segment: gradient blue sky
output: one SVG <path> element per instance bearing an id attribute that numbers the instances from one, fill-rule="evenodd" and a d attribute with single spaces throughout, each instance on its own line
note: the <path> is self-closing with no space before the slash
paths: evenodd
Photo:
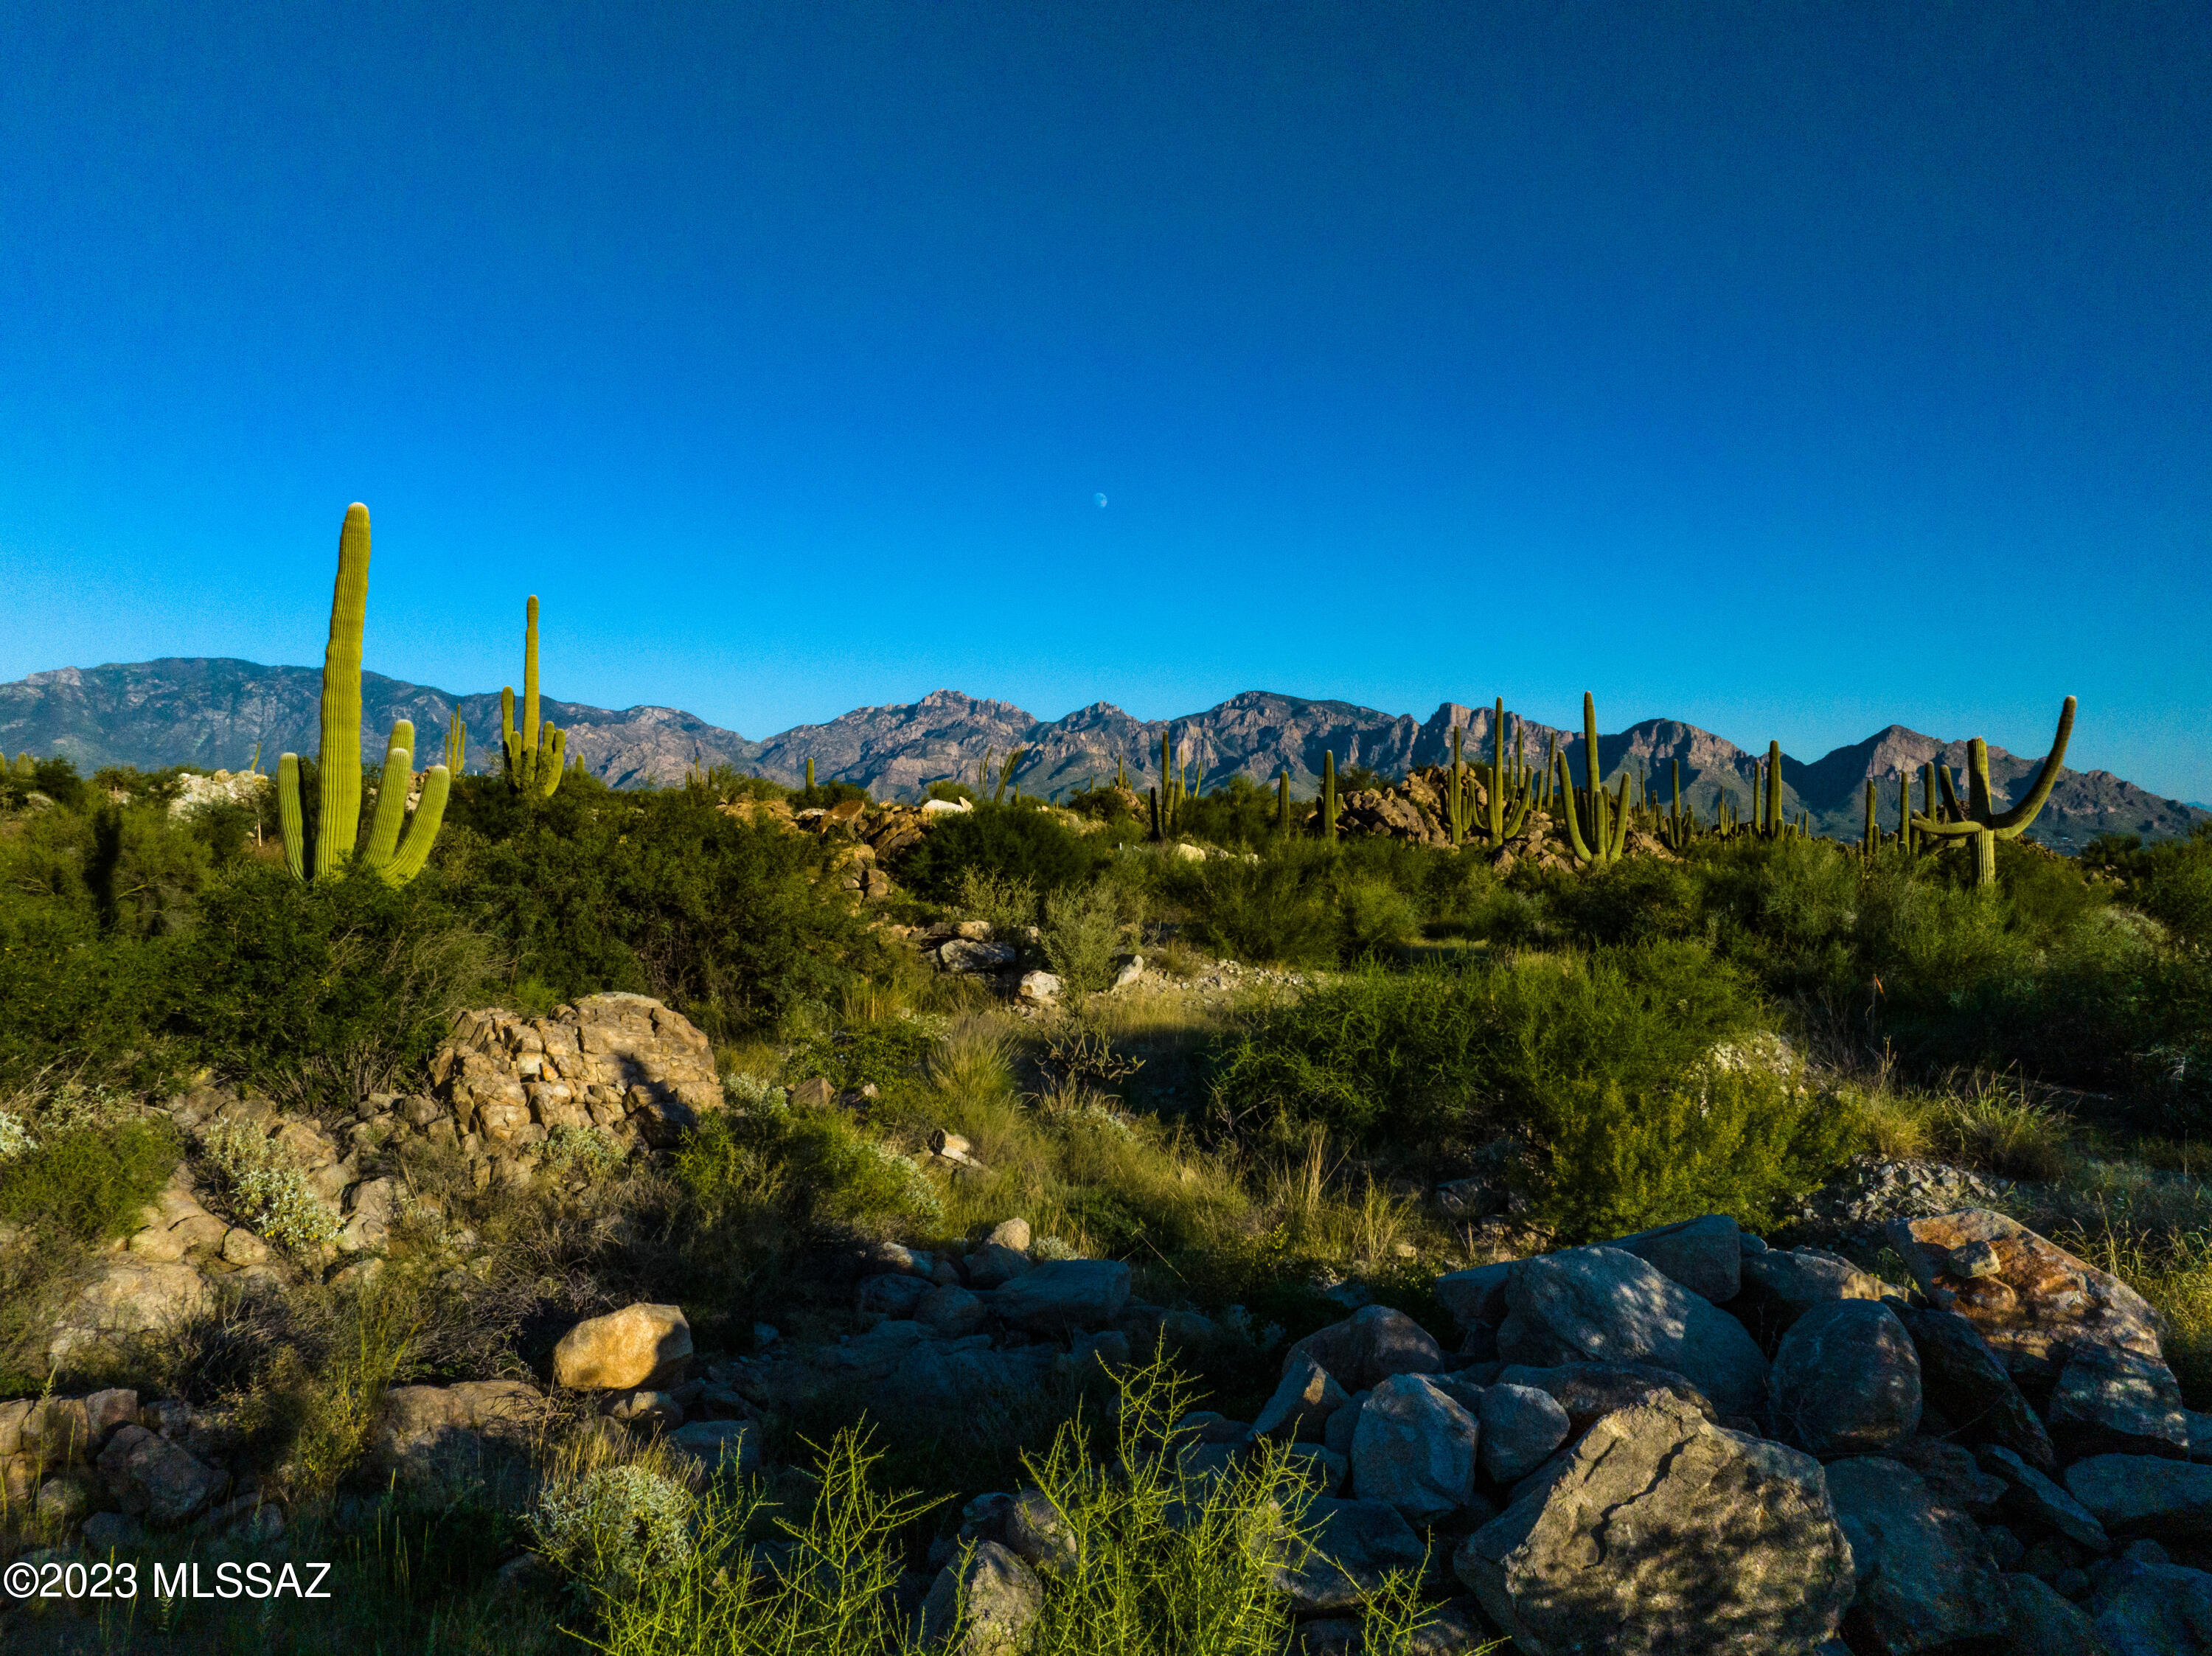
<path id="1" fill-rule="evenodd" d="M 547 689 L 576 701 L 676 704 L 753 736 L 948 685 L 1055 716 L 1097 698 L 1160 717 L 1257 687 L 1412 712 L 1492 697 L 1563 724 L 1592 688 L 1607 730 L 1662 713 L 1809 758 L 1893 721 L 2039 754 L 2065 692 L 2082 699 L 2073 759 L 2199 800 L 2212 786 L 2212 8 L 2201 4 L 961 4 L 94 5 L 12 0 L 0 66 L 0 675 L 173 654 L 318 661 L 342 509 L 362 498 L 375 519 L 368 665 L 462 691 L 517 677 L 525 594 L 543 596 Z"/>

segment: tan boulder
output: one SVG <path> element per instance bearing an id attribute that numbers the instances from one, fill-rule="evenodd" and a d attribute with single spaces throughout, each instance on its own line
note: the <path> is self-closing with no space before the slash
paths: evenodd
<path id="1" fill-rule="evenodd" d="M 2099 1344 L 2162 1359 L 2160 1322 L 2154 1309 L 2124 1283 L 2074 1256 L 2002 1214 L 1984 1209 L 1969 1209 L 1934 1217 L 1891 1220 L 1884 1231 L 1930 1303 L 1965 1316 L 2013 1373 L 2056 1376 L 2074 1347 Z"/>
<path id="2" fill-rule="evenodd" d="M 653 1389 L 679 1380 L 693 1352 L 690 1333 L 682 1310 L 675 1306 L 640 1303 L 580 1323 L 562 1338 L 553 1354 L 554 1378 L 561 1386 L 580 1389 L 610 1390 Z"/>

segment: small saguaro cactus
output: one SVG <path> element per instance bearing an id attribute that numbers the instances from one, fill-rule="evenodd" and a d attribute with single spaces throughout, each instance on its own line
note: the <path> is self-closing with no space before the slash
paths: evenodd
<path id="1" fill-rule="evenodd" d="M 2018 837 L 2034 820 L 2057 784 L 2076 713 L 2076 698 L 2066 696 L 2052 745 L 2027 792 L 2011 808 L 2000 813 L 1993 808 L 1986 741 L 1974 737 L 1968 744 L 1968 800 L 1962 805 L 1959 801 L 1948 763 L 1933 768 L 1942 795 L 1944 810 L 1940 818 L 1933 812 L 1916 819 L 1913 825 L 1919 832 L 1943 840 L 1971 840 L 1976 856 L 1976 887 L 1990 888 L 1996 883 L 1996 840 Z"/>
<path id="2" fill-rule="evenodd" d="M 1869 863 L 1882 843 L 1882 834 L 1877 817 L 1877 786 L 1873 778 L 1869 777 L 1865 780 L 1864 800 L 1865 808 L 1863 839 L 1863 852 Z"/>
<path id="3" fill-rule="evenodd" d="M 519 726 L 515 716 L 515 698 L 512 686 L 501 688 L 502 744 L 507 779 L 510 787 L 529 798 L 548 798 L 557 788 L 564 771 L 565 733 L 546 720 L 541 726 L 538 662 L 538 598 L 532 594 L 526 604 L 525 681 L 522 717 Z"/>
<path id="4" fill-rule="evenodd" d="M 1501 846 L 1521 832 L 1533 805 L 1526 775 L 1521 776 L 1516 789 L 1510 779 L 1504 759 L 1503 701 L 1501 697 L 1495 699 L 1493 712 L 1493 758 L 1489 769 L 1483 828 L 1492 846 Z M 1505 801 L 1510 788 L 1516 795 L 1510 805 Z M 1517 738 L 1515 772 L 1519 773 Z"/>
<path id="5" fill-rule="evenodd" d="M 1280 834 L 1286 839 L 1291 832 L 1291 810 L 1289 770 L 1285 766 L 1279 773 L 1278 784 L 1278 825 Z"/>
<path id="6" fill-rule="evenodd" d="M 355 857 L 361 798 L 362 662 L 370 547 L 369 516 L 364 505 L 349 506 L 343 526 L 319 701 L 319 814 L 310 866 L 297 755 L 282 754 L 277 772 L 279 815 L 288 866 L 297 879 L 319 882 L 337 877 Z M 412 723 L 396 720 L 389 736 L 374 820 L 358 862 L 394 884 L 404 883 L 421 871 L 441 826 L 453 770 L 444 763 L 424 773 L 418 807 L 401 834 L 411 774 Z"/>
<path id="7" fill-rule="evenodd" d="M 1338 797 L 1335 763 L 1332 749 L 1324 752 L 1323 781 L 1320 805 L 1320 830 L 1322 838 L 1334 841 L 1337 837 Z"/>
<path id="8" fill-rule="evenodd" d="M 810 792 L 816 787 L 815 761 L 810 756 L 805 761 L 805 789 Z"/>
<path id="9" fill-rule="evenodd" d="M 1771 740 L 1764 769 L 1764 803 L 1760 816 L 1759 831 L 1765 838 L 1782 837 L 1784 828 L 1782 805 L 1781 755 L 1778 740 Z"/>
<path id="10" fill-rule="evenodd" d="M 1449 843 L 1455 847 L 1464 844 L 1468 825 L 1468 810 L 1467 776 L 1462 760 L 1462 731 L 1455 720 L 1449 727 L 1450 761 L 1449 781 L 1445 795 L 1446 825 Z"/>
<path id="11" fill-rule="evenodd" d="M 1585 867 L 1610 865 L 1620 859 L 1628 823 L 1628 774 L 1623 774 L 1619 801 L 1610 801 L 1603 786 L 1593 695 L 1586 692 L 1584 701 L 1585 767 L 1590 832 L 1586 837 L 1578 817 L 1576 793 L 1564 752 L 1558 755 L 1561 813 L 1568 831 L 1571 855 L 1577 864 Z"/>

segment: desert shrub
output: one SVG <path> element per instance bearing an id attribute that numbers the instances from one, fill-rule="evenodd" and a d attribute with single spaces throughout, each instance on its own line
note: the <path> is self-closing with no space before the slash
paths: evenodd
<path id="1" fill-rule="evenodd" d="M 1017 940 L 1024 929 L 1036 923 L 1039 913 L 1036 888 L 1026 878 L 998 874 L 985 869 L 971 867 L 962 870 L 951 906 L 960 915 L 989 924 L 995 939 Z"/>
<path id="2" fill-rule="evenodd" d="M 1708 1070 L 1631 1094 L 1617 1081 L 1601 1077 L 1561 1083 L 1547 1095 L 1539 1125 L 1543 1182 L 1535 1212 L 1566 1241 L 1607 1238 L 1707 1213 L 1730 1213 L 1749 1228 L 1764 1228 L 1862 1145 L 1854 1121 L 1794 1077 L 1757 1069 Z"/>
<path id="3" fill-rule="evenodd" d="M 962 815 L 941 816 L 900 865 L 901 878 L 919 894 L 936 901 L 952 901 L 958 895 L 962 876 L 970 870 L 1026 882 L 1040 894 L 1081 882 L 1094 873 L 1108 852 L 1066 827 L 1049 812 L 1027 806 L 984 804 Z"/>
<path id="4" fill-rule="evenodd" d="M 1163 859 L 1156 878 L 1165 902 L 1183 916 L 1186 931 L 1195 942 L 1240 959 L 1321 967 L 1386 957 L 1440 909 L 1463 913 L 1475 892 L 1489 889 L 1487 874 L 1441 866 L 1452 860 L 1413 846 L 1377 840 L 1336 842 L 1298 840 L 1271 843 L 1252 860 L 1213 858 L 1202 863 Z"/>
<path id="5" fill-rule="evenodd" d="M 280 1140 L 250 1125 L 220 1121 L 201 1132 L 198 1147 L 200 1160 L 213 1176 L 215 1199 L 239 1224 L 289 1252 L 306 1253 L 336 1240 L 339 1228 L 336 1217 L 318 1196 Z"/>
<path id="6" fill-rule="evenodd" d="M 1415 1143 L 1542 1126 L 1547 1098 L 1559 1086 L 1616 1083 L 1629 1100 L 1668 1087 L 1698 1067 L 1716 1044 L 1762 1018 L 1751 987 L 1700 944 L 1680 941 L 1575 956 L 1542 957 L 1463 972 L 1362 973 L 1266 1011 L 1221 1045 L 1213 1091 L 1223 1114 L 1295 1138 L 1316 1124 L 1354 1145 L 1391 1137 Z"/>
<path id="7" fill-rule="evenodd" d="M 1123 926 L 1115 887 L 1099 880 L 1083 886 L 1067 886 L 1046 895 L 1043 904 L 1042 947 L 1048 968 L 1071 992 L 1092 992 L 1106 988 L 1113 979 L 1115 956 L 1123 944 Z"/>
<path id="8" fill-rule="evenodd" d="M 1632 857 L 1602 870 L 1553 882 L 1548 892 L 1549 906 L 1561 930 L 1584 943 L 1608 945 L 1630 944 L 1689 935 L 1698 927 L 1698 884 L 1693 875 L 1679 865 L 1645 857 Z"/>
<path id="9" fill-rule="evenodd" d="M 867 802 L 871 797 L 864 787 L 849 782 L 830 780 L 819 782 L 812 788 L 799 787 L 787 795 L 787 802 L 794 811 L 812 809 L 830 809 L 848 801 Z"/>
<path id="10" fill-rule="evenodd" d="M 770 1267 L 829 1228 L 876 1228 L 933 1222 L 941 1212 L 941 1198 L 926 1173 L 909 1159 L 882 1144 L 842 1112 L 780 1109 L 734 1117 L 726 1113 L 708 1116 L 677 1151 L 673 1172 L 690 1222 L 694 1255 L 708 1267 L 750 1280 L 746 1255 Z"/>
<path id="11" fill-rule="evenodd" d="M 538 1554 L 586 1592 L 627 1598 L 655 1576 L 682 1571 L 693 1557 L 690 1526 L 696 1501 L 684 1485 L 640 1465 L 624 1465 L 601 1468 L 546 1485 L 527 1520 Z"/>
<path id="12" fill-rule="evenodd" d="M 140 1226 L 140 1210 L 156 1197 L 181 1157 L 181 1144 L 166 1120 L 135 1119 L 46 1128 L 41 1122 L 19 1123 L 21 1147 L 14 1156 L 0 1159 L 0 1218 L 20 1224 L 50 1225 L 83 1241 L 126 1236 Z"/>
<path id="13" fill-rule="evenodd" d="M 612 1173 L 625 1158 L 626 1149 L 610 1134 L 598 1127 L 561 1125 L 550 1129 L 540 1153 L 541 1173 L 556 1183 L 598 1180 Z"/>
<path id="14" fill-rule="evenodd" d="M 864 918 L 830 876 L 831 848 L 816 839 L 723 812 L 701 791 L 617 792 L 580 776 L 535 805 L 514 800 L 499 779 L 466 779 L 438 855 L 457 892 L 465 894 L 475 925 L 505 949 L 515 980 L 537 980 L 563 999 L 614 988 L 649 992 L 682 1010 L 717 1041 L 778 1024 L 803 1007 L 830 1004 L 878 955 Z"/>
<path id="15" fill-rule="evenodd" d="M 349 1107 L 403 1072 L 422 1065 L 450 1030 L 453 1016 L 484 986 L 490 951 L 446 901 L 443 883 L 429 876 L 399 889 L 366 871 L 306 886 L 278 865 L 248 864 L 203 894 L 198 924 L 173 955 L 180 991 L 169 1021 L 213 1066 L 295 1107 Z"/>
<path id="16" fill-rule="evenodd" d="M 827 1077 L 839 1090 L 854 1091 L 872 1084 L 880 1090 L 921 1074 L 939 1033 L 935 1024 L 915 1017 L 894 1016 L 851 1022 L 827 1035 L 811 1037 L 794 1044 L 784 1059 L 786 1078 L 794 1083 L 817 1077 Z"/>

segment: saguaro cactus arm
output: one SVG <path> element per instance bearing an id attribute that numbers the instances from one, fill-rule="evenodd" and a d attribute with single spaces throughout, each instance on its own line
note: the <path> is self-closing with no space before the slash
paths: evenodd
<path id="1" fill-rule="evenodd" d="M 298 756 L 288 751 L 280 756 L 276 782 L 280 828 L 289 870 L 295 879 L 307 879 L 305 834 Z"/>
<path id="2" fill-rule="evenodd" d="M 413 726 L 410 720 L 396 720 L 389 736 L 386 754 L 380 778 L 378 798 L 368 838 L 361 858 L 367 867 L 380 870 L 387 868 L 396 851 L 405 810 L 406 796 L 412 779 Z"/>

